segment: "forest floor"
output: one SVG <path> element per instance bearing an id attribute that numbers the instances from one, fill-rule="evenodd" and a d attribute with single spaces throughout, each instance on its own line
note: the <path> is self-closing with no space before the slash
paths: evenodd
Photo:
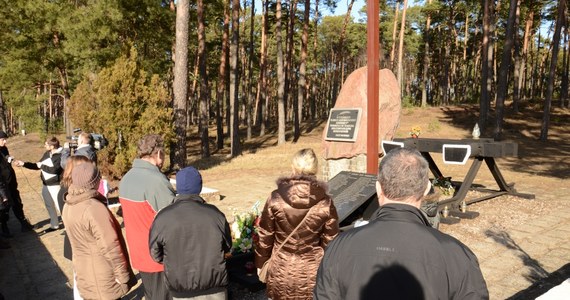
<path id="1" fill-rule="evenodd" d="M 570 212 L 570 117 L 570 111 L 556 108 L 552 111 L 548 142 L 538 141 L 542 118 L 541 107 L 524 106 L 519 114 L 505 113 L 505 138 L 519 143 L 518 157 L 498 158 L 497 163 L 507 182 L 516 184 L 517 192 L 536 194 L 536 199 L 530 200 L 508 196 L 503 196 L 469 205 L 467 210 L 478 213 L 477 217 L 470 219 L 454 219 L 441 225 L 440 230 L 454 236 L 473 249 L 479 258 L 484 276 L 487 281 L 492 299 L 526 299 L 544 292 L 545 288 L 560 283 L 560 274 L 570 274 L 570 247 L 546 245 L 541 250 L 534 241 L 541 238 L 535 225 L 545 220 L 550 220 L 556 224 L 569 217 L 561 212 Z M 290 175 L 290 158 L 297 150 L 310 147 L 319 155 L 322 151 L 322 134 L 326 121 L 303 124 L 301 138 L 295 143 L 291 142 L 278 146 L 276 132 L 272 131 L 262 137 L 255 137 L 250 140 L 242 139 L 243 154 L 235 158 L 229 158 L 229 147 L 213 152 L 210 158 L 200 159 L 200 142 L 195 131 L 189 143 L 191 165 L 197 167 L 202 174 L 204 186 L 219 190 L 222 199 L 211 202 L 222 210 L 231 222 L 234 214 L 249 211 L 257 200 L 263 203 L 274 187 L 277 177 Z M 399 128 L 395 137 L 409 137 L 408 133 L 413 126 L 420 126 L 422 131 L 420 138 L 447 138 L 451 139 L 470 138 L 473 126 L 478 119 L 478 107 L 470 105 L 458 106 L 403 109 Z M 40 157 L 43 149 L 39 135 L 31 134 L 24 137 L 18 136 L 9 139 L 8 146 L 12 155 L 26 161 L 34 161 Z M 31 185 L 37 191 L 41 186 L 36 172 L 27 170 L 17 170 L 22 195 L 28 193 Z M 465 165 L 439 165 L 442 173 L 456 181 L 462 181 L 470 165 L 470 161 Z M 495 181 L 486 166 L 482 166 L 474 182 L 490 189 L 496 188 Z M 554 250 L 558 251 L 556 261 L 548 260 Z M 211 149 L 215 149 L 215 135 L 211 139 Z M 441 161 L 441 156 L 433 155 L 436 162 Z M 476 192 L 470 192 L 468 198 L 477 196 Z M 502 267 L 500 261 L 509 262 Z M 288 142 L 292 139 L 288 131 Z M 31 217 L 37 222 L 39 217 Z M 523 248 L 529 243 L 529 249 Z"/>

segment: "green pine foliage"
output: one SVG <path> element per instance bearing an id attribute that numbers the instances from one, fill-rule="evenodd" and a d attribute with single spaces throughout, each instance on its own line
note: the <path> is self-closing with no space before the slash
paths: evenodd
<path id="1" fill-rule="evenodd" d="M 70 117 L 72 121 L 85 131 L 103 133 L 108 140 L 109 145 L 98 153 L 100 167 L 105 173 L 118 178 L 130 168 L 132 161 L 136 156 L 136 143 L 145 134 L 155 133 L 163 135 L 167 146 L 172 140 L 173 136 L 171 100 L 165 83 L 156 75 L 148 76 L 137 61 L 137 52 L 133 49 L 129 55 L 121 56 L 112 66 L 105 68 L 98 74 L 87 77 L 78 85 L 70 101 Z"/>

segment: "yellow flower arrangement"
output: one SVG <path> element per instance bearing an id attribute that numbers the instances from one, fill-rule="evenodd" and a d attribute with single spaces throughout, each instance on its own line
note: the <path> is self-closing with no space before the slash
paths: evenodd
<path id="1" fill-rule="evenodd" d="M 412 127 L 410 133 L 409 131 L 410 136 L 414 137 L 416 138 L 420 136 L 421 132 L 421 127 L 416 125 Z"/>

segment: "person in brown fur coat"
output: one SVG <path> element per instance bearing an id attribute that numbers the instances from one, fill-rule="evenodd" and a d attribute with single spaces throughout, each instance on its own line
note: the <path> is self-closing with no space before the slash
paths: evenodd
<path id="1" fill-rule="evenodd" d="M 267 283 L 267 296 L 273 300 L 286 299 L 312 299 L 312 293 L 315 283 L 317 270 L 326 246 L 339 233 L 338 217 L 336 209 L 330 196 L 327 192 L 327 184 L 317 180 L 315 175 L 318 167 L 318 159 L 312 149 L 303 149 L 295 153 L 292 164 L 292 176 L 277 179 L 277 189 L 272 192 L 266 203 L 261 216 L 258 230 L 259 238 L 255 244 L 255 263 L 257 268 L 261 268 L 265 262 L 271 257 L 271 265 L 268 272 Z M 303 222 L 299 227 L 279 250 L 282 243 L 301 222 Z"/>

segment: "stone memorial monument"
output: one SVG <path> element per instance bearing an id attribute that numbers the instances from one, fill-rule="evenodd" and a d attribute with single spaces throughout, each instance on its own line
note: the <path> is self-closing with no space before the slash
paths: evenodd
<path id="1" fill-rule="evenodd" d="M 348 171 L 366 173 L 366 153 L 368 116 L 367 101 L 367 67 L 363 67 L 356 70 L 349 75 L 340 91 L 334 107 L 331 111 L 327 125 L 323 133 L 323 146 L 324 150 L 323 179 L 329 180 L 342 171 Z M 379 131 L 378 142 L 381 150 L 381 140 L 392 140 L 399 124 L 401 109 L 401 97 L 397 79 L 389 69 L 381 69 L 379 73 Z"/>

